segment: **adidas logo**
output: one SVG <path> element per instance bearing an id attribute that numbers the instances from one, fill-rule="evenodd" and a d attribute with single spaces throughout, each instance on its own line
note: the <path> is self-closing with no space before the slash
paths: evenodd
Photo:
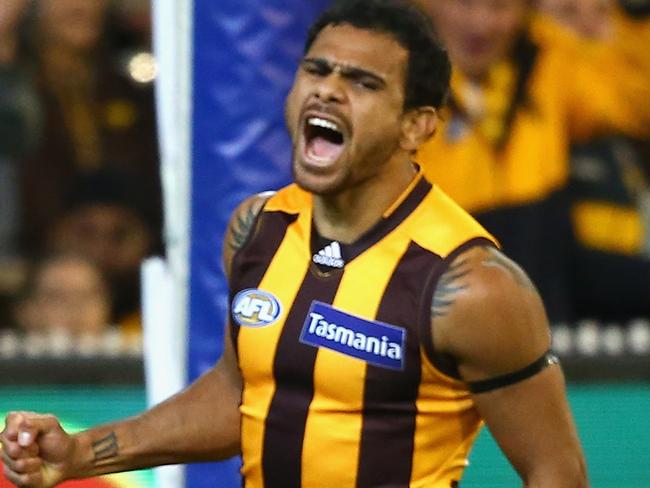
<path id="1" fill-rule="evenodd" d="M 343 268 L 345 264 L 341 254 L 341 248 L 338 242 L 334 241 L 325 247 L 313 256 L 313 262 L 317 264 L 323 265 L 335 268 Z"/>

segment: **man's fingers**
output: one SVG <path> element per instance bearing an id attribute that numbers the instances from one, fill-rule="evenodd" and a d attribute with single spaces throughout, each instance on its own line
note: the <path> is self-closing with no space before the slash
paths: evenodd
<path id="1" fill-rule="evenodd" d="M 5 429 L 3 433 L 5 438 L 11 441 L 17 441 L 18 435 L 18 426 L 23 422 L 25 418 L 28 414 L 25 412 L 12 412 L 7 415 L 5 421 Z"/>
<path id="2" fill-rule="evenodd" d="M 38 455 L 39 451 L 38 445 L 32 444 L 27 447 L 22 447 L 16 442 L 5 442 L 2 451 L 2 455 L 14 459 L 19 459 L 23 458 L 34 457 Z"/>
<path id="3" fill-rule="evenodd" d="M 34 429 L 45 428 L 53 422 L 54 417 L 50 415 L 42 415 L 31 412 L 21 411 L 17 412 L 12 412 L 7 415 L 5 421 L 5 429 L 3 432 L 4 437 L 9 440 L 21 442 L 19 438 L 21 432 L 21 428 L 26 426 Z M 22 443 L 29 441 L 33 442 L 33 439 L 24 434 L 23 435 Z"/>
<path id="4" fill-rule="evenodd" d="M 35 442 L 39 435 L 47 433 L 54 429 L 59 428 L 59 424 L 56 418 L 51 415 L 36 415 L 18 414 L 12 422 L 12 428 L 11 433 L 14 437 L 14 427 L 18 430 L 15 434 L 18 444 L 22 447 L 27 447 L 31 445 Z"/>
<path id="5" fill-rule="evenodd" d="M 10 456 L 3 455 L 3 461 L 5 468 L 15 472 L 19 474 L 26 474 L 30 473 L 39 472 L 43 464 L 41 459 L 37 457 L 32 457 L 15 459 L 8 457 Z"/>
<path id="6" fill-rule="evenodd" d="M 38 434 L 38 432 L 33 429 L 27 424 L 21 424 L 18 435 L 18 444 L 22 447 L 27 447 L 31 445 L 35 440 Z"/>
<path id="7" fill-rule="evenodd" d="M 41 487 L 42 475 L 41 471 L 42 463 L 41 459 L 28 452 L 30 449 L 21 448 L 16 442 L 7 442 L 1 451 L 2 455 L 3 471 L 4 476 L 20 488 L 24 488 Z M 36 445 L 32 445 L 31 450 L 38 454 L 38 449 Z"/>
<path id="8" fill-rule="evenodd" d="M 38 429 L 31 424 L 29 420 L 25 420 L 18 425 L 17 441 L 17 445 L 24 449 L 28 449 L 30 448 L 37 447 L 36 440 L 39 434 Z"/>
<path id="9" fill-rule="evenodd" d="M 25 474 L 17 473 L 7 468 L 3 474 L 7 479 L 20 488 L 36 488 L 42 485 L 42 476 L 40 472 L 36 473 L 31 473 Z"/>
<path id="10" fill-rule="evenodd" d="M 1 454 L 5 477 L 20 488 L 38 488 L 43 486 L 43 477 L 42 473 L 43 461 L 39 456 L 39 437 L 61 428 L 56 418 L 51 415 L 41 415 L 30 412 L 13 412 L 6 416 L 4 431 L 0 435 L 0 440 L 2 444 Z"/>
<path id="11" fill-rule="evenodd" d="M 44 487 L 43 472 L 44 461 L 41 457 L 41 444 L 46 443 L 49 439 L 54 443 L 58 442 L 59 437 L 65 435 L 56 417 L 49 415 L 41 415 L 29 412 L 13 412 L 6 417 L 6 426 L 0 437 L 2 445 L 1 455 L 6 477 L 20 488 L 40 488 Z"/>

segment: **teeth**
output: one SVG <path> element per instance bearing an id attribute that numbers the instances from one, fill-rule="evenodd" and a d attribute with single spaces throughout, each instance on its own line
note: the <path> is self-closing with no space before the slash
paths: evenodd
<path id="1" fill-rule="evenodd" d="M 320 118 L 316 117 L 308 118 L 308 124 L 312 126 L 316 126 L 328 129 L 337 132 L 341 132 L 337 124 L 327 120 Z"/>

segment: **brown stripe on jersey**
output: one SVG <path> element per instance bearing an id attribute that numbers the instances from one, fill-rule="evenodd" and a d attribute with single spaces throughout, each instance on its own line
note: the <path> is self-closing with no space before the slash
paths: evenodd
<path id="1" fill-rule="evenodd" d="M 427 275 L 426 270 L 433 269 L 441 258 L 415 244 L 411 243 L 399 262 L 387 286 L 376 317 L 379 321 L 406 328 L 406 344 L 403 353 L 405 367 L 403 371 L 395 371 L 368 364 L 365 383 L 363 422 L 356 488 L 368 488 L 380 486 L 405 487 L 410 484 L 414 444 L 416 409 L 421 374 L 420 351 L 420 339 L 417 329 L 418 303 Z"/>
<path id="2" fill-rule="evenodd" d="M 230 284 L 230 302 L 231 306 L 234 298 L 233 290 L 241 290 L 258 287 L 268 266 L 283 240 L 287 229 L 297 218 L 298 214 L 288 214 L 281 212 L 262 212 L 254 231 L 244 246 L 238 250 L 233 260 Z M 234 320 L 230 320 L 231 324 L 230 328 L 233 345 L 237 353 L 238 336 L 240 327 Z"/>
<path id="3" fill-rule="evenodd" d="M 276 390 L 265 423 L 265 434 L 262 460 L 264 483 L 265 488 L 301 488 L 301 464 L 303 440 L 309 407 L 314 394 L 313 381 L 313 371 L 318 349 L 300 342 L 299 338 L 313 299 L 317 296 L 320 301 L 328 303 L 333 301 L 343 275 L 343 271 L 337 271 L 324 276 L 311 272 L 307 273 L 292 307 L 289 312 L 277 347 L 273 372 L 276 384 Z"/>

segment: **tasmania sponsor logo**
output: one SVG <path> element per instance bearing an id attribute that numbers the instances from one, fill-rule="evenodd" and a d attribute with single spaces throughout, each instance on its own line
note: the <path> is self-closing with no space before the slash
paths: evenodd
<path id="1" fill-rule="evenodd" d="M 250 327 L 262 327 L 274 323 L 281 314 L 282 308 L 279 300 L 270 293 L 257 289 L 246 289 L 239 292 L 235 297 L 232 303 L 232 309 L 231 313 L 233 320 L 241 326 Z"/>
<path id="2" fill-rule="evenodd" d="M 406 329 L 379 322 L 367 320 L 344 312 L 322 302 L 314 301 L 304 323 L 300 338 L 301 342 L 312 346 L 326 348 L 367 362 L 377 366 L 399 370 L 403 370 L 404 366 L 403 351 L 406 338 Z"/>

